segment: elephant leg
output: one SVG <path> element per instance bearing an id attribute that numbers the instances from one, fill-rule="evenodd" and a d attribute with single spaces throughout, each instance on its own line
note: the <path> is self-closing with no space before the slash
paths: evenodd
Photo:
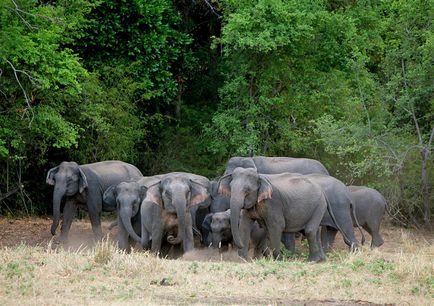
<path id="1" fill-rule="evenodd" d="M 186 220 L 185 225 L 186 223 L 185 232 L 185 237 L 183 242 L 183 246 L 184 252 L 188 252 L 194 249 L 194 242 L 193 233 L 192 222 L 192 218 L 190 214 L 186 214 Z"/>
<path id="2" fill-rule="evenodd" d="M 339 224 L 339 230 L 340 230 L 344 240 L 345 244 L 347 244 L 351 251 L 352 251 L 356 250 L 359 246 L 359 244 L 355 237 L 354 230 L 353 221 L 351 215 L 351 209 L 349 208 L 347 209 L 341 209 L 335 212 L 336 220 Z M 350 205 L 347 206 L 350 207 Z"/>
<path id="3" fill-rule="evenodd" d="M 103 236 L 101 226 L 101 220 L 100 222 L 102 207 L 102 202 L 101 198 L 95 195 L 90 194 L 89 196 L 88 194 L 88 199 L 87 204 L 89 216 L 91 223 L 93 232 L 97 241 L 102 240 Z"/>
<path id="4" fill-rule="evenodd" d="M 322 247 L 325 252 L 328 252 L 331 248 L 335 240 L 336 234 L 337 234 L 337 230 L 335 228 L 326 226 L 322 226 L 321 231 L 321 239 Z"/>
<path id="5" fill-rule="evenodd" d="M 118 225 L 117 237 L 118 247 L 119 249 L 128 252 L 126 253 L 130 253 L 131 249 L 129 241 L 129 235 L 120 217 L 119 215 L 117 223 Z"/>
<path id="6" fill-rule="evenodd" d="M 77 209 L 77 205 L 74 199 L 69 198 L 66 201 L 64 208 L 63 221 L 61 227 L 61 233 L 57 241 L 61 243 L 66 243 L 68 239 L 68 235 L 73 219 L 75 216 Z"/>
<path id="7" fill-rule="evenodd" d="M 284 233 L 286 232 L 282 233 L 281 241 L 284 245 L 286 249 L 293 253 L 295 252 L 295 234 L 293 233 Z"/>
<path id="8" fill-rule="evenodd" d="M 311 218 L 305 226 L 304 233 L 308 241 L 309 247 L 309 255 L 308 260 L 318 262 L 323 260 L 322 255 L 323 253 L 320 241 L 319 234 L 320 223 L 324 215 L 325 209 L 326 211 L 326 206 L 318 206 L 315 211 Z"/>
<path id="9" fill-rule="evenodd" d="M 240 215 L 239 227 L 240 231 L 240 236 L 243 246 L 243 248 L 239 249 L 238 252 L 239 256 L 240 256 L 246 259 L 248 258 L 248 252 L 251 233 L 251 229 L 253 222 L 247 215 L 248 214 L 244 211 L 246 210 L 241 210 Z"/>
<path id="10" fill-rule="evenodd" d="M 281 260 L 283 259 L 280 252 L 280 248 L 283 230 L 284 230 L 284 225 L 279 225 L 279 223 L 277 222 L 266 222 L 266 230 L 270 249 L 273 255 L 274 259 L 278 259 Z"/>
<path id="11" fill-rule="evenodd" d="M 154 227 L 152 233 L 152 238 L 151 251 L 156 254 L 157 254 L 160 252 L 162 244 L 163 236 L 163 227 L 161 226 L 159 227 Z"/>
<path id="12" fill-rule="evenodd" d="M 379 222 L 368 222 L 367 224 L 362 226 L 371 236 L 372 238 L 371 245 L 371 249 L 376 247 L 380 247 L 384 242 L 384 241 L 379 233 L 380 226 Z"/>
<path id="13" fill-rule="evenodd" d="M 324 252 L 324 246 L 323 248 L 321 240 L 322 238 L 321 234 L 322 230 L 320 226 L 316 234 L 317 244 L 319 244 L 320 248 L 319 247 L 320 253 L 321 262 L 326 260 L 325 250 Z"/>
<path id="14" fill-rule="evenodd" d="M 196 229 L 197 229 L 196 222 L 196 217 L 197 211 L 199 207 L 199 205 L 195 205 L 191 207 L 190 210 L 189 210 L 192 222 L 192 227 Z"/>

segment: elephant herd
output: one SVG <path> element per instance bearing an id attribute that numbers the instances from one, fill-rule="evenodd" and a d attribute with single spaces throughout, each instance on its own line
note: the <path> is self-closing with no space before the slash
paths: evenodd
<path id="1" fill-rule="evenodd" d="M 330 249 L 338 231 L 342 234 L 344 241 L 352 251 L 360 245 L 354 234 L 355 226 L 360 230 L 363 244 L 365 239 L 361 226 L 372 236 L 371 247 L 378 247 L 384 243 L 378 230 L 386 208 L 386 201 L 378 191 L 364 186 L 347 186 L 339 180 L 329 175 L 327 169 L 317 160 L 302 158 L 256 156 L 252 157 L 231 157 L 227 163 L 225 172 L 219 179 L 212 181 L 205 177 L 191 173 L 175 172 L 146 177 L 133 165 L 119 161 L 106 161 L 83 165 L 72 162 L 64 162 L 48 171 L 46 182 L 54 186 L 53 199 L 53 221 L 51 232 L 54 236 L 59 223 L 61 207 L 63 203 L 63 221 L 57 243 L 65 242 L 73 219 L 78 208 L 87 209 L 96 239 L 102 239 L 100 216 L 102 212 L 117 211 L 117 242 L 120 249 L 129 252 L 133 244 L 139 243 L 142 248 L 164 255 L 163 250 L 175 245 L 184 253 L 193 250 L 196 244 L 218 248 L 226 244 L 233 244 L 241 257 L 247 258 L 251 246 L 254 250 L 254 256 L 271 255 L 275 258 L 280 258 L 281 243 L 290 251 L 295 251 L 295 233 L 302 233 L 308 241 L 310 261 L 322 261 L 326 259 L 325 253 Z"/>

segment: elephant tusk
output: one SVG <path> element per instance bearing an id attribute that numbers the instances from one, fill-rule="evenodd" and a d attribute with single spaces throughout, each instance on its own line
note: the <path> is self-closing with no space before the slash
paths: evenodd
<path id="1" fill-rule="evenodd" d="M 211 242 L 208 247 L 210 248 L 212 246 L 212 242 Z"/>
<path id="2" fill-rule="evenodd" d="M 219 250 L 221 247 L 221 240 L 219 243 Z"/>

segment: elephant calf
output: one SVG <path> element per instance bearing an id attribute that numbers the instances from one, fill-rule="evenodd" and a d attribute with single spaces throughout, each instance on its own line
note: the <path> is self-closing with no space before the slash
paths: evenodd
<path id="1" fill-rule="evenodd" d="M 209 232 L 209 234 L 205 242 L 207 245 L 211 245 L 215 248 L 221 248 L 222 245 L 228 245 L 229 243 L 233 243 L 233 239 L 231 231 L 230 218 L 230 209 L 223 212 L 212 213 L 207 215 L 202 225 L 203 229 Z M 251 239 L 251 243 L 254 248 L 254 258 L 257 258 L 264 254 L 266 249 L 266 233 L 264 229 L 260 227 L 257 222 L 253 222 L 251 226 L 251 231 L 250 235 Z"/>
<path id="2" fill-rule="evenodd" d="M 118 227 L 117 235 L 118 247 L 130 253 L 132 241 L 141 242 L 141 219 L 140 210 L 141 204 L 146 195 L 147 187 L 153 183 L 159 180 L 159 176 L 152 176 L 150 177 L 143 177 L 137 180 L 123 182 L 111 186 L 103 193 L 103 201 L 107 206 L 116 207 L 118 217 L 116 223 Z"/>

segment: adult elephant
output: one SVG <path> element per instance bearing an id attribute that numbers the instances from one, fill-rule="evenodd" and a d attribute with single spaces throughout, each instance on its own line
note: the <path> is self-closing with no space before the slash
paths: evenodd
<path id="1" fill-rule="evenodd" d="M 387 203 L 384 197 L 375 189 L 364 186 L 349 186 L 349 188 L 352 200 L 355 206 L 356 215 L 359 223 L 372 237 L 371 244 L 371 248 L 378 247 L 382 245 L 384 241 L 379 232 L 382 219 L 387 208 Z M 356 226 L 355 221 L 353 226 Z"/>
<path id="2" fill-rule="evenodd" d="M 64 161 L 58 166 L 49 170 L 46 179 L 47 184 L 54 185 L 53 200 L 53 222 L 51 228 L 52 235 L 55 235 L 59 223 L 61 202 L 65 197 L 65 205 L 63 211 L 63 220 L 61 228 L 61 233 L 57 242 L 63 242 L 67 240 L 70 227 L 78 206 L 88 211 L 94 234 L 97 239 L 102 239 L 102 234 L 100 220 L 100 216 L 102 211 L 112 212 L 117 206 L 109 205 L 103 205 L 102 197 L 106 189 L 110 186 L 125 181 L 142 177 L 142 173 L 133 165 L 120 161 L 106 161 L 83 165 L 79 165 L 75 162 L 68 162 Z"/>
<path id="3" fill-rule="evenodd" d="M 182 243 L 184 253 L 194 248 L 193 237 L 192 215 L 190 213 L 192 207 L 204 203 L 208 203 L 210 183 L 208 179 L 202 176 L 189 173 L 179 172 L 173 172 L 164 175 L 156 182 L 149 187 L 141 208 L 141 214 L 142 220 L 148 220 L 148 222 L 142 221 L 142 233 L 141 242 L 143 247 L 147 247 L 151 236 L 152 240 L 151 250 L 159 253 L 166 225 L 164 220 L 167 220 L 167 215 L 176 216 L 178 227 L 177 236 L 172 238 L 170 242 L 174 244 Z"/>
<path id="4" fill-rule="evenodd" d="M 118 227 L 117 235 L 118 247 L 123 250 L 130 252 L 131 248 L 131 244 L 135 241 L 141 242 L 141 220 L 140 209 L 142 202 L 146 196 L 147 186 L 151 185 L 159 180 L 161 176 L 152 176 L 148 177 L 143 177 L 137 180 L 119 183 L 119 184 L 110 186 L 103 194 L 103 202 L 110 207 L 116 207 L 117 211 L 117 221 L 116 223 Z"/>
<path id="5" fill-rule="evenodd" d="M 319 174 L 330 175 L 322 163 L 313 159 L 285 157 L 273 157 L 257 156 L 255 157 L 231 157 L 227 163 L 225 174 L 232 173 L 234 169 L 238 167 L 247 168 L 252 168 L 256 169 L 258 173 L 265 174 L 278 174 L 288 172 L 304 174 L 310 174 L 314 173 Z"/>
<path id="6" fill-rule="evenodd" d="M 220 249 L 223 246 L 230 245 L 228 244 L 233 243 L 233 239 L 231 231 L 230 218 L 230 209 L 222 212 L 211 213 L 207 215 L 203 222 L 203 228 L 207 229 L 210 234 L 206 243 L 209 246 Z M 266 238 L 266 233 L 264 229 L 260 227 L 257 222 L 253 222 L 250 231 L 251 243 L 254 249 L 254 258 L 258 258 L 265 253 L 267 247 Z"/>
<path id="7" fill-rule="evenodd" d="M 221 177 L 219 191 L 223 194 L 230 196 L 231 222 L 231 229 L 235 245 L 240 248 L 239 255 L 243 257 L 247 257 L 251 223 L 256 220 L 266 231 L 270 248 L 275 258 L 280 258 L 280 240 L 283 232 L 290 233 L 304 231 L 309 244 L 309 261 L 316 261 L 326 260 L 319 239 L 319 225 L 325 212 L 329 207 L 322 188 L 307 178 L 290 174 L 266 175 L 260 174 L 254 169 L 246 169 L 238 167 L 233 172 Z"/>
<path id="8" fill-rule="evenodd" d="M 333 219 L 327 211 L 321 221 L 324 230 L 322 230 L 322 245 L 325 250 L 328 250 L 331 246 L 337 231 L 341 232 L 344 238 L 344 242 L 348 245 L 351 250 L 355 250 L 359 246 L 354 234 L 353 223 L 358 227 L 362 235 L 362 245 L 364 242 L 365 238 L 360 228 L 354 204 L 350 193 L 346 185 L 339 180 L 331 176 L 318 174 L 310 174 L 305 176 L 310 180 L 318 184 L 323 190 L 328 200 L 334 214 L 334 218 Z"/>
<path id="9" fill-rule="evenodd" d="M 255 157 L 231 157 L 227 163 L 226 169 L 224 174 L 232 173 L 236 167 L 249 168 L 256 169 L 258 173 L 263 174 L 297 173 L 304 174 L 318 174 L 329 175 L 329 173 L 323 164 L 317 160 L 305 158 L 279 157 L 273 157 L 257 156 Z M 288 250 L 293 251 L 295 244 L 295 235 L 284 233 L 282 236 L 282 241 Z M 211 203 L 211 207 L 215 206 Z M 223 198 L 223 204 L 224 202 L 224 196 Z"/>

